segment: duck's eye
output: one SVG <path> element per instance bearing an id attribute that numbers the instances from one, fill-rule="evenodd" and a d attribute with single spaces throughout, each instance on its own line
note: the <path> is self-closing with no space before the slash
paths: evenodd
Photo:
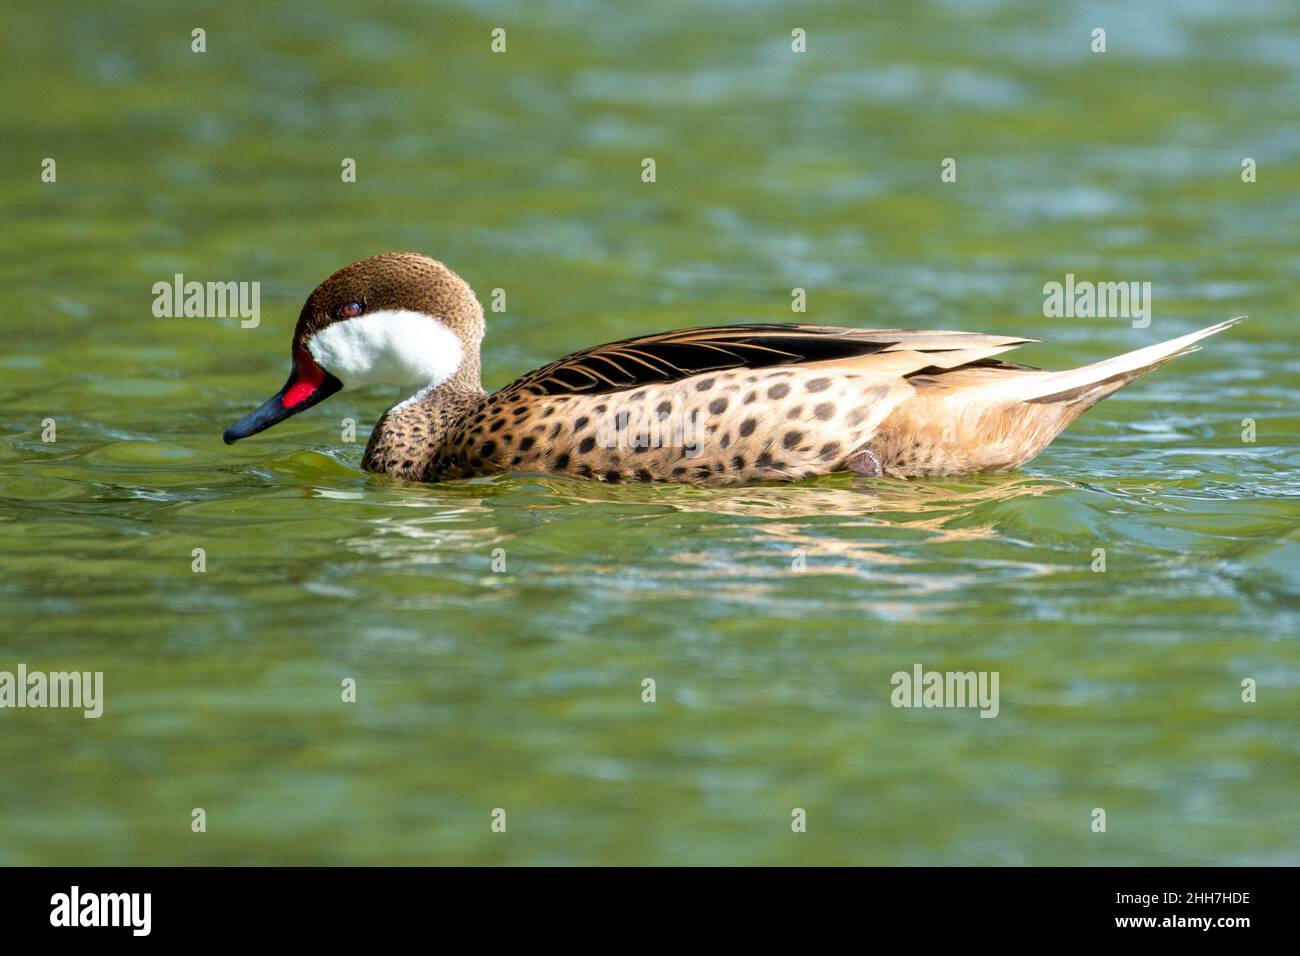
<path id="1" fill-rule="evenodd" d="M 351 318 L 360 315 L 363 311 L 363 304 L 354 301 L 343 305 L 339 310 L 339 315 L 343 318 Z"/>

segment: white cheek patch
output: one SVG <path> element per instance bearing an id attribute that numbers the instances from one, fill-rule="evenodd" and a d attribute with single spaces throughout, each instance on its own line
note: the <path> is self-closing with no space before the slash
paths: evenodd
<path id="1" fill-rule="evenodd" d="M 305 345 L 318 364 L 341 381 L 346 390 L 373 384 L 434 387 L 448 380 L 460 366 L 465 353 L 458 337 L 442 322 L 427 313 L 405 310 L 376 311 L 336 322 L 314 335 Z"/>

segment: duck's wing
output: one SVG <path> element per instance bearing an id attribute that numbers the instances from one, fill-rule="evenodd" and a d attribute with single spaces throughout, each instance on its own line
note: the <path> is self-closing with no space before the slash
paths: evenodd
<path id="1" fill-rule="evenodd" d="M 648 385 L 669 383 L 705 373 L 738 368 L 771 368 L 826 363 L 902 376 L 928 369 L 949 369 L 980 361 L 1036 339 L 947 331 L 872 330 L 797 324 L 765 324 L 683 329 L 614 342 L 574 353 L 523 376 L 496 394 L 500 398 L 529 395 L 606 394 Z"/>

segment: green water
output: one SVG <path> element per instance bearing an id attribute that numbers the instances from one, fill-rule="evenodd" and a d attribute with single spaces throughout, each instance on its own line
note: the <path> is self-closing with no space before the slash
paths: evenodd
<path id="1" fill-rule="evenodd" d="M 0 668 L 103 671 L 106 711 L 0 710 L 0 863 L 546 863 L 1199 864 L 1300 862 L 1300 415 L 1300 366 L 1292 349 L 1300 303 L 1300 13 L 1288 3 L 586 4 L 170 5 L 63 3 L 6 8 L 0 112 L 4 308 L 0 310 Z M 938 482 L 823 480 L 740 490 L 607 486 L 525 475 L 428 486 L 394 484 L 358 470 L 367 430 L 395 394 L 353 391 L 231 449 L 220 432 L 283 382 L 293 319 L 316 281 L 350 260 L 397 248 L 444 258 L 480 291 L 506 290 L 506 312 L 490 313 L 484 365 L 488 388 L 584 345 L 677 326 L 791 320 L 791 289 L 807 289 L 806 322 L 971 330 L 1045 338 L 1021 359 L 1055 369 L 1090 362 L 1244 313 L 1251 319 L 1101 404 L 1021 473 Z M 914 666 L 999 672 L 1000 713 L 892 708 L 890 674 Z M 1065 277 L 1153 283 L 1153 320 L 1042 318 L 1042 286 Z M 152 316 L 153 283 L 186 278 L 261 282 L 261 322 Z M 1091 28 L 1108 28 L 1107 53 L 1088 52 Z M 489 30 L 507 28 L 507 53 L 491 54 Z M 807 54 L 790 52 L 792 28 L 808 30 Z M 957 158 L 957 182 L 940 182 L 942 158 Z M 207 53 L 190 52 L 192 28 L 207 30 Z M 341 183 L 342 158 L 357 160 L 357 183 Z M 1257 183 L 1241 182 L 1242 157 L 1258 162 Z M 43 158 L 57 160 L 57 183 L 41 182 Z M 642 158 L 656 159 L 657 182 L 641 182 Z M 1258 701 L 1242 703 L 1242 679 L 1258 681 Z M 807 833 L 791 832 L 792 809 L 807 811 Z"/>

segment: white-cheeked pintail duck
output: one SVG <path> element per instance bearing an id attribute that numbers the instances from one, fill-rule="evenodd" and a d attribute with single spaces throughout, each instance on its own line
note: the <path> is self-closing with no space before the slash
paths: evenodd
<path id="1" fill-rule="evenodd" d="M 1034 458 L 1075 418 L 1128 382 L 1184 353 L 1237 319 L 1073 370 L 1051 372 L 999 360 L 996 356 L 1036 339 L 964 332 L 863 329 L 794 324 L 738 325 L 678 330 L 601 345 L 566 356 L 488 395 L 480 383 L 480 347 L 485 331 L 484 312 L 469 284 L 440 262 L 415 253 L 390 253 L 358 261 L 331 275 L 307 297 L 293 335 L 291 376 L 280 391 L 224 433 L 227 444 L 249 436 L 313 406 L 341 389 L 381 384 L 411 389 L 411 394 L 381 417 L 364 452 L 363 468 L 397 478 L 432 481 L 506 472 L 537 472 L 600 480 L 737 484 L 796 479 L 836 472 L 901 478 L 1012 470 Z"/>

